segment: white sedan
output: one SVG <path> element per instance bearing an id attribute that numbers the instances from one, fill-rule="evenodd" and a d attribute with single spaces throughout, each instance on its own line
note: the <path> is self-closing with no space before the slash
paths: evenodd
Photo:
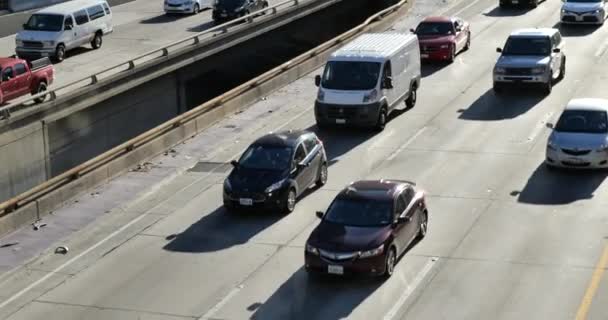
<path id="1" fill-rule="evenodd" d="M 213 6 L 213 0 L 164 0 L 164 9 L 167 14 L 172 13 L 186 13 L 195 14 L 199 13 L 201 9 L 212 8 Z"/>
<path id="2" fill-rule="evenodd" d="M 608 168 L 608 100 L 586 98 L 571 100 L 563 111 L 548 140 L 546 152 L 546 164 L 551 167 L 584 168 Z"/>

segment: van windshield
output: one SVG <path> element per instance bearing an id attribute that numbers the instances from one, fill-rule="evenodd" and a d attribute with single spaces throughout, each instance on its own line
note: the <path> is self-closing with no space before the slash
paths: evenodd
<path id="1" fill-rule="evenodd" d="M 45 31 L 52 31 L 54 32 L 61 31 L 63 27 L 63 16 L 59 15 L 43 14 L 33 14 L 24 26 L 24 30 Z"/>
<path id="2" fill-rule="evenodd" d="M 377 62 L 347 61 L 331 61 L 326 64 L 322 79 L 322 87 L 327 89 L 340 90 L 370 90 L 376 87 L 380 72 L 381 64 Z"/>

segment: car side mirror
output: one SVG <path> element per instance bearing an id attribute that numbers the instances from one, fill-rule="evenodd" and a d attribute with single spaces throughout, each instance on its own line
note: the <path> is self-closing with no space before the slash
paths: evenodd
<path id="1" fill-rule="evenodd" d="M 554 128 L 554 125 L 551 123 L 547 123 L 546 126 L 547 128 L 552 129 Z"/>
<path id="2" fill-rule="evenodd" d="M 411 221 L 411 218 L 407 216 L 399 216 L 397 219 L 397 223 L 401 224 L 406 223 Z"/>
<path id="3" fill-rule="evenodd" d="M 318 88 L 320 85 L 321 81 L 321 77 L 320 75 L 316 75 L 315 78 L 315 84 Z"/>
<path id="4" fill-rule="evenodd" d="M 412 33 L 415 33 L 415 29 L 411 28 L 408 30 Z"/>
<path id="5" fill-rule="evenodd" d="M 234 160 L 233 159 L 230 163 L 233 167 L 238 168 L 239 164 L 238 161 Z"/>
<path id="6" fill-rule="evenodd" d="M 22 24 L 23 29 L 27 29 L 27 23 L 23 23 L 25 24 Z"/>
<path id="7" fill-rule="evenodd" d="M 392 78 L 390 77 L 386 77 L 383 82 L 382 87 L 384 89 L 392 89 L 393 87 Z"/>
<path id="8" fill-rule="evenodd" d="M 301 162 L 297 164 L 297 168 L 298 170 L 302 170 L 310 165 Z"/>
<path id="9" fill-rule="evenodd" d="M 502 53 L 502 49 L 500 48 L 496 48 L 496 52 L 498 53 Z"/>
<path id="10" fill-rule="evenodd" d="M 554 48 L 553 51 L 554 53 L 558 53 L 562 51 L 561 50 L 560 48 Z"/>
<path id="11" fill-rule="evenodd" d="M 322 211 L 316 211 L 316 216 L 321 219 L 323 218 L 324 214 L 324 212 Z"/>

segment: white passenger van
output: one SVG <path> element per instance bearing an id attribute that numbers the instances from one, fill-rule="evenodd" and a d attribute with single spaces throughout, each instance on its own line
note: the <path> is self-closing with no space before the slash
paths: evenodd
<path id="1" fill-rule="evenodd" d="M 29 19 L 23 26 L 23 30 L 16 35 L 16 52 L 19 57 L 30 59 L 42 57 L 50 57 L 59 62 L 64 60 L 67 51 L 89 43 L 95 49 L 101 47 L 103 36 L 113 31 L 112 18 L 112 12 L 106 0 L 73 0 L 43 9 L 31 15 Z"/>
<path id="2" fill-rule="evenodd" d="M 421 81 L 421 67 L 419 46 L 417 37 L 411 34 L 389 33 L 371 33 L 362 35 L 335 52 L 329 58 L 322 76 L 316 75 L 315 84 L 319 87 L 315 107 L 315 114 L 317 126 L 321 128 L 331 125 L 346 125 L 372 127 L 382 131 L 387 121 L 388 115 L 404 100 L 408 109 L 416 104 L 416 93 Z"/>

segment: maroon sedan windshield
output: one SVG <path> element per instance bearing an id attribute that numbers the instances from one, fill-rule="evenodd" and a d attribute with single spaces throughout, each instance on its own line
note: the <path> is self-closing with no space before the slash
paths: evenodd
<path id="1" fill-rule="evenodd" d="M 388 225 L 388 224 L 392 223 L 392 203 L 386 201 L 360 200 L 355 200 L 337 199 L 330 207 L 324 218 L 325 221 L 349 226 L 368 227 Z"/>

